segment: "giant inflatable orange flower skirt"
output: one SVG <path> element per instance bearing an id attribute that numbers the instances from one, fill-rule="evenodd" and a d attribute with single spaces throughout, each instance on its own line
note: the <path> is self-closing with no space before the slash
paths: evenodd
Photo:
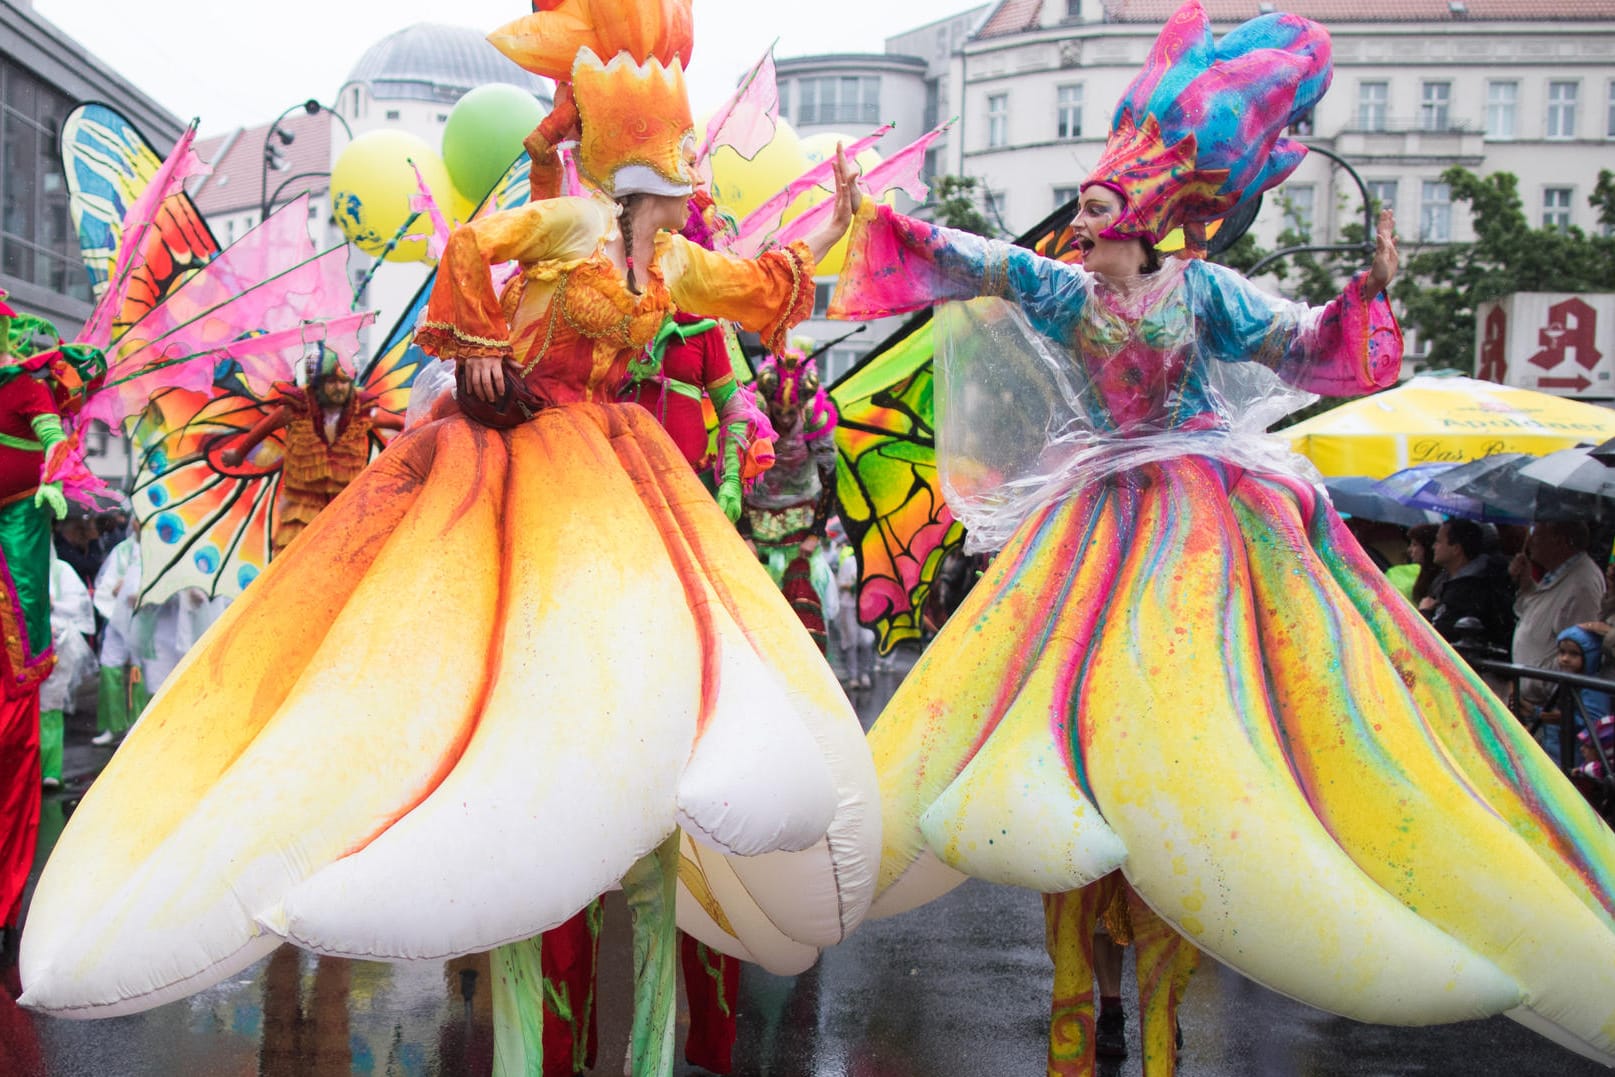
<path id="1" fill-rule="evenodd" d="M 799 971 L 860 921 L 869 903 L 880 852 L 875 778 L 860 726 L 832 674 L 761 567 L 648 413 L 634 406 L 577 404 L 550 408 L 519 428 L 497 432 L 455 414 L 402 435 L 230 609 L 177 670 L 74 814 L 39 882 L 23 945 L 24 1003 L 67 1016 L 106 1016 L 145 1009 L 223 980 L 287 940 L 320 953 L 395 960 L 444 958 L 530 937 L 567 919 L 681 826 L 679 926 L 719 949 L 782 973 Z"/>

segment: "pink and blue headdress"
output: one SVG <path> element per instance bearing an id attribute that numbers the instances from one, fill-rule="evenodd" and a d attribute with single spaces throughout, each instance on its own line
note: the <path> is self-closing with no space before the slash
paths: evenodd
<path id="1" fill-rule="evenodd" d="M 1304 158 L 1306 147 L 1282 136 L 1287 128 L 1310 111 L 1328 87 L 1332 74 L 1330 39 L 1323 26 L 1291 13 L 1273 13 L 1245 22 L 1216 43 L 1200 0 L 1187 0 L 1162 29 L 1146 63 L 1117 106 L 1103 158 L 1082 186 L 1103 185 L 1123 196 L 1124 212 L 1106 233 L 1107 238 L 1143 238 L 1155 244 L 1175 228 L 1184 226 L 1192 245 L 1206 222 L 1218 219 L 1286 178 Z"/>

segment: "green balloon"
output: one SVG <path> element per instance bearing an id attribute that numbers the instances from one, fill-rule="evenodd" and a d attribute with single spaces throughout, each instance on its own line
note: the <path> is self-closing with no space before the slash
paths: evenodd
<path id="1" fill-rule="evenodd" d="M 475 88 L 461 98 L 450 113 L 443 132 L 442 156 L 456 189 L 474 204 L 481 201 L 523 151 L 523 141 L 546 115 L 545 105 L 527 91 L 511 84 L 493 83 Z"/>

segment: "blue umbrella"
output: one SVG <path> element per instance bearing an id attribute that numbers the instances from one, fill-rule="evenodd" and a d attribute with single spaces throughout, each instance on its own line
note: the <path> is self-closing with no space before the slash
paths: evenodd
<path id="1" fill-rule="evenodd" d="M 1440 515 L 1425 510 L 1409 507 L 1375 490 L 1376 480 L 1365 476 L 1326 477 L 1324 486 L 1337 512 L 1348 516 L 1409 526 L 1425 523 L 1440 523 Z"/>

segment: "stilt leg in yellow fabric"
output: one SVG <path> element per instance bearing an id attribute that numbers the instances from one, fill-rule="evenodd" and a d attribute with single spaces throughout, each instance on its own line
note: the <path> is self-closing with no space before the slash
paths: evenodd
<path id="1" fill-rule="evenodd" d="M 1163 920 L 1123 880 L 1122 885 L 1132 929 L 1139 1008 L 1140 1037 L 1143 1054 L 1143 1077 L 1174 1077 L 1177 1071 L 1177 1009 L 1189 979 L 1199 962 L 1199 951 Z"/>
<path id="2" fill-rule="evenodd" d="M 1095 1064 L 1094 1041 L 1095 1027 L 1093 949 L 1093 933 L 1100 914 L 1104 888 L 1098 883 L 1077 890 L 1042 895 L 1045 914 L 1046 946 L 1055 966 L 1049 1032 L 1047 1077 L 1091 1077 Z"/>

